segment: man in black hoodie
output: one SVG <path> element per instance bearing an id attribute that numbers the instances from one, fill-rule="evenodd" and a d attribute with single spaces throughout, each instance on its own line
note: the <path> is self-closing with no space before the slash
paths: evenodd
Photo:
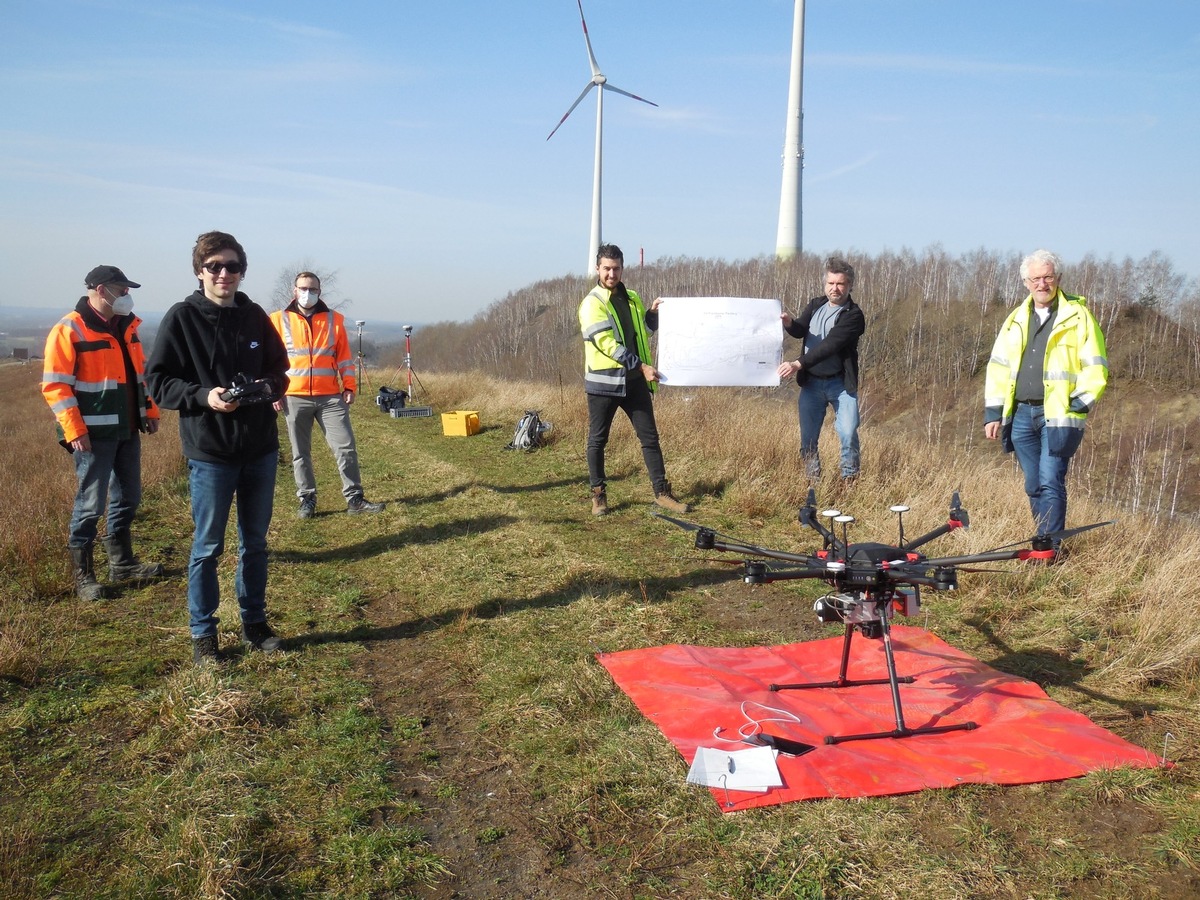
<path id="1" fill-rule="evenodd" d="M 236 586 L 244 642 L 252 648 L 273 653 L 282 643 L 268 624 L 265 600 L 267 577 L 267 530 L 271 519 L 279 445 L 276 415 L 270 402 L 286 390 L 287 353 L 266 312 L 237 289 L 247 268 L 246 252 L 233 236 L 219 231 L 200 234 L 193 251 L 193 269 L 200 282 L 199 289 L 167 312 L 160 326 L 146 374 L 151 394 L 162 408 L 178 410 L 182 448 L 188 462 L 194 536 L 188 571 L 188 604 L 194 663 L 206 666 L 220 661 L 216 613 L 219 601 L 217 566 L 224 547 L 225 529 L 233 499 L 237 498 L 239 549 Z M 246 380 L 265 382 L 266 389 L 238 399 L 222 399 L 232 387 Z"/>

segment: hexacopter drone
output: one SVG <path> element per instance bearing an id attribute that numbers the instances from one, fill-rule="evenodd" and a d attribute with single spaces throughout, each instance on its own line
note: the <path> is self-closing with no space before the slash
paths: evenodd
<path id="1" fill-rule="evenodd" d="M 978 554 L 927 558 L 916 550 L 952 530 L 969 527 L 969 514 L 962 508 L 958 492 L 953 492 L 947 523 L 912 540 L 905 540 L 903 517 L 910 507 L 895 504 L 889 508 L 898 518 L 898 539 L 895 545 L 872 542 L 849 543 L 848 526 L 856 520 L 834 508 L 817 513 L 815 493 L 812 489 L 798 515 L 800 525 L 817 531 L 823 538 L 823 548 L 810 554 L 791 553 L 726 538 L 710 528 L 660 514 L 656 516 L 695 533 L 695 548 L 745 555 L 743 579 L 748 585 L 800 579 L 822 579 L 834 589 L 813 606 L 821 623 L 844 623 L 845 629 L 839 676 L 835 681 L 769 685 L 770 691 L 890 684 L 896 728 L 887 731 L 825 737 L 826 744 L 881 738 L 901 738 L 977 728 L 974 722 L 912 728 L 905 725 L 898 684 L 914 682 L 914 677 L 897 675 L 889 624 L 893 614 L 912 616 L 919 610 L 921 586 L 937 591 L 955 590 L 960 566 L 1015 559 L 1050 563 L 1057 556 L 1059 543 L 1070 536 L 1114 522 L 1102 522 L 1038 536 Z M 888 678 L 855 680 L 847 678 L 852 635 L 856 629 L 866 638 L 882 638 Z M 835 534 L 840 524 L 842 535 Z M 827 526 L 819 518 L 830 520 Z"/>

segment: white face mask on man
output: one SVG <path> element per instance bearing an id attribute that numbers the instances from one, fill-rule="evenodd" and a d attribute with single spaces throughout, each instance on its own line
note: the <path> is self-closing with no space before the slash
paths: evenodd
<path id="1" fill-rule="evenodd" d="M 119 316 L 125 316 L 132 312 L 134 305 L 133 297 L 128 293 L 110 298 L 110 306 L 114 315 Z"/>
<path id="2" fill-rule="evenodd" d="M 306 289 L 297 289 L 297 301 L 300 306 L 305 309 L 310 309 L 316 305 L 320 297 L 320 292 Z"/>

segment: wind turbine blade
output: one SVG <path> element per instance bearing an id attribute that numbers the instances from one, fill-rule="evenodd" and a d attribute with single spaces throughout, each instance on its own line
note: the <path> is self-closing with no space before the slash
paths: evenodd
<path id="1" fill-rule="evenodd" d="M 644 98 L 614 86 L 610 83 L 607 82 L 602 85 L 603 89 L 610 90 L 638 101 L 648 104 L 657 108 L 659 105 Z"/>
<path id="2" fill-rule="evenodd" d="M 579 105 L 590 90 L 596 86 L 594 82 L 589 82 L 588 84 L 563 116 L 555 127 L 547 137 L 547 141 L 552 137 L 578 105 Z"/>
<path id="3" fill-rule="evenodd" d="M 594 77 L 602 75 L 593 52 L 582 8 L 581 0 L 577 0 L 588 54 L 590 67 Z"/>

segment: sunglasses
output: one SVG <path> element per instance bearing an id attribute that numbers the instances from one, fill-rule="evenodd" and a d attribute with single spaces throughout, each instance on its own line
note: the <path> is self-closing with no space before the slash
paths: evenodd
<path id="1" fill-rule="evenodd" d="M 214 276 L 219 275 L 222 270 L 224 270 L 231 274 L 238 275 L 242 273 L 244 268 L 240 262 L 235 261 L 231 262 L 221 262 L 205 263 L 200 267 L 205 271 Z"/>

